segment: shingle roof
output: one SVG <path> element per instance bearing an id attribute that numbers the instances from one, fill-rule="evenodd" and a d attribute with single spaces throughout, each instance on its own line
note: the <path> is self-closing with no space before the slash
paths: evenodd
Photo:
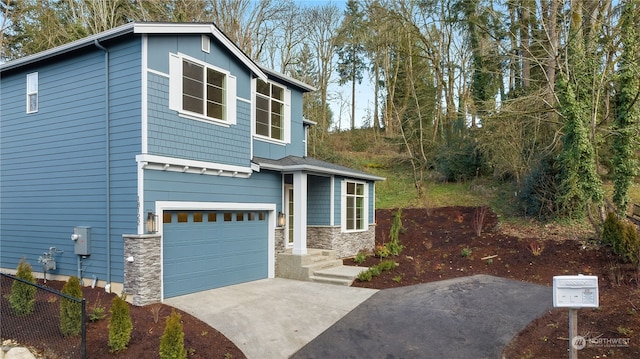
<path id="1" fill-rule="evenodd" d="M 385 178 L 377 176 L 343 166 L 334 164 L 309 157 L 288 156 L 278 160 L 276 160 L 258 157 L 254 157 L 253 162 L 257 164 L 262 168 L 270 170 L 281 171 L 305 171 L 325 174 L 338 175 L 360 179 L 376 181 L 380 181 L 385 180 Z"/>

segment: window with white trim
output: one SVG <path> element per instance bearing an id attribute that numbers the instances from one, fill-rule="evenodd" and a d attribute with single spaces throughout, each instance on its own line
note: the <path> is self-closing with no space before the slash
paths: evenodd
<path id="1" fill-rule="evenodd" d="M 27 74 L 26 81 L 26 113 L 33 113 L 38 112 L 38 72 L 37 72 Z"/>
<path id="2" fill-rule="evenodd" d="M 236 112 L 236 78 L 224 70 L 185 56 L 171 54 L 170 59 L 170 108 L 176 110 L 182 115 L 199 119 L 218 121 L 235 124 Z"/>
<path id="3" fill-rule="evenodd" d="M 358 231 L 366 229 L 368 200 L 367 191 L 367 186 L 365 183 L 350 181 L 344 181 L 342 190 L 343 194 L 343 229 L 347 231 Z"/>
<path id="4" fill-rule="evenodd" d="M 278 141 L 289 142 L 290 113 L 291 91 L 277 84 L 256 79 L 254 92 L 255 96 L 255 110 L 254 114 L 255 126 L 255 135 Z"/>

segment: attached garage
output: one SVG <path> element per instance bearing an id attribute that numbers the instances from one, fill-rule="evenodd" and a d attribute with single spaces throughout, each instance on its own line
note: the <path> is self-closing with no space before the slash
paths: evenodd
<path id="1" fill-rule="evenodd" d="M 163 297 L 166 298 L 269 277 L 270 239 L 270 212 L 262 209 L 238 209 L 195 210 L 179 209 L 162 211 L 162 217 Z"/>

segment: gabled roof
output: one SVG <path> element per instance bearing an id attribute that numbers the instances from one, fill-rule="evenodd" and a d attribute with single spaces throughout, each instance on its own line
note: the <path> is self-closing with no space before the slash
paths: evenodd
<path id="1" fill-rule="evenodd" d="M 259 165 L 261 169 L 273 170 L 281 172 L 296 171 L 305 171 L 323 174 L 337 175 L 354 178 L 375 181 L 383 181 L 385 178 L 373 175 L 346 167 L 334 164 L 309 157 L 288 156 L 278 160 L 256 157 L 253 158 L 253 162 Z"/>
<path id="2" fill-rule="evenodd" d="M 0 72 L 17 68 L 57 56 L 86 47 L 93 46 L 98 42 L 116 38 L 128 34 L 210 34 L 215 38 L 259 78 L 265 81 L 267 80 L 267 74 L 219 29 L 213 23 L 166 23 L 144 22 L 133 22 L 96 34 L 47 50 L 2 64 L 0 66 Z"/>

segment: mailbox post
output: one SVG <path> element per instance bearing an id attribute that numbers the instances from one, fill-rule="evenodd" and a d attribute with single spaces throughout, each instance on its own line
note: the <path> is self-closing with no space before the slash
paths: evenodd
<path id="1" fill-rule="evenodd" d="M 571 275 L 567 276 L 554 276 L 553 281 L 553 303 L 554 307 L 565 307 L 569 308 L 569 359 L 577 359 L 577 353 L 578 349 L 582 349 L 586 343 L 582 343 L 574 342 L 578 336 L 577 325 L 577 310 L 580 308 L 597 308 L 599 305 L 598 280 L 597 276 Z"/>

